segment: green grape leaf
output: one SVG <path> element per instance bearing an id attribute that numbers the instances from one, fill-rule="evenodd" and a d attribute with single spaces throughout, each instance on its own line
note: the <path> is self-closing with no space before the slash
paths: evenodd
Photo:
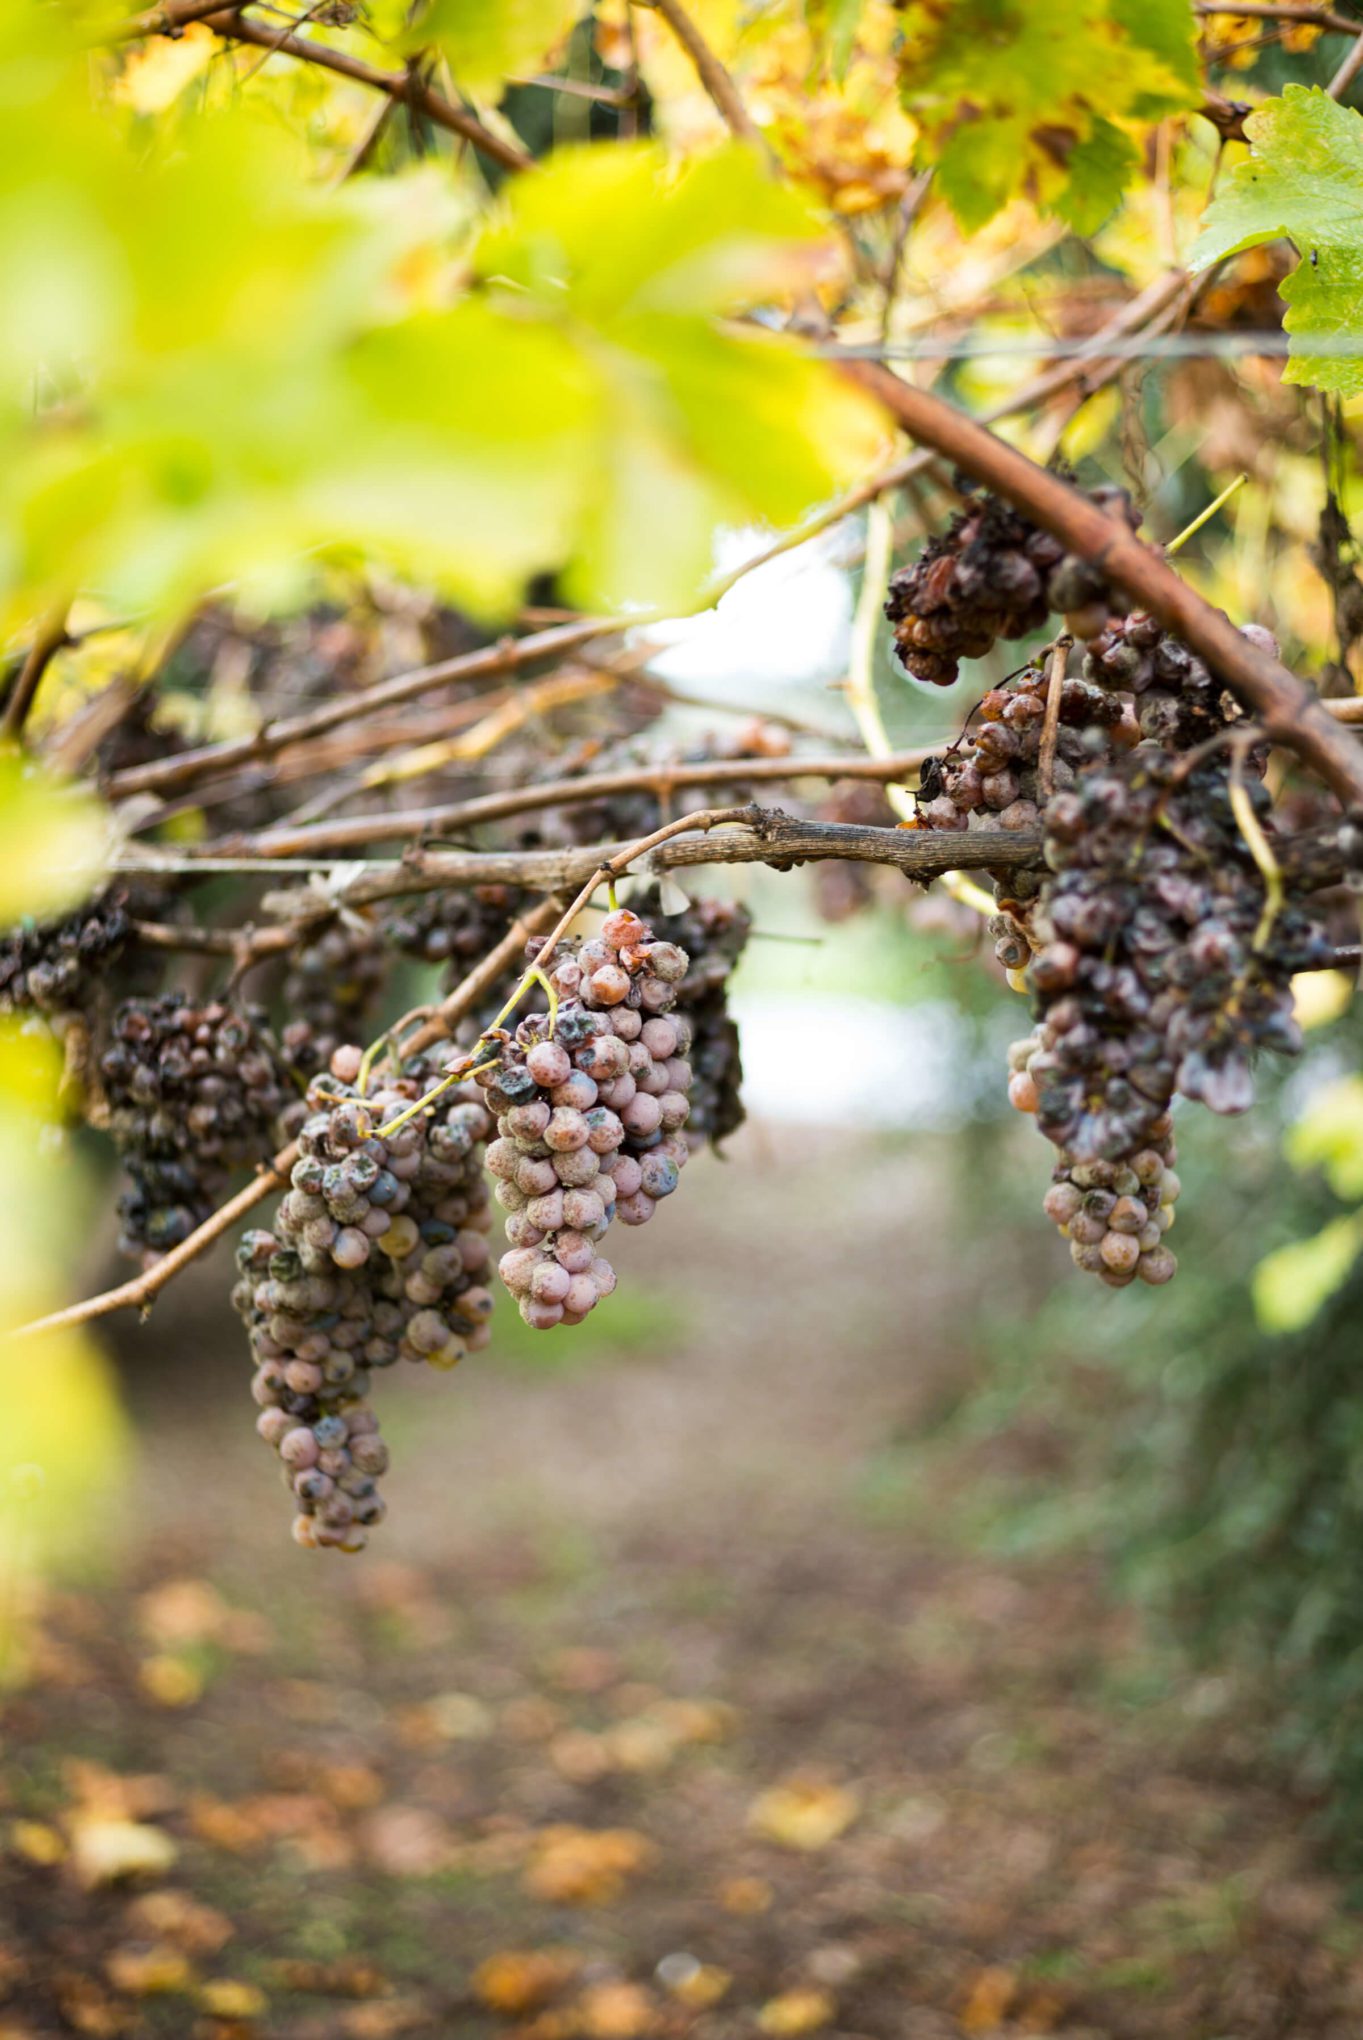
<path id="1" fill-rule="evenodd" d="M 1287 1160 L 1297 1170 L 1322 1169 L 1332 1190 L 1343 1199 L 1363 1200 L 1363 1077 L 1348 1076 L 1325 1086 L 1311 1101 L 1302 1118 L 1288 1130 L 1284 1145 Z"/>
<path id="2" fill-rule="evenodd" d="M 922 130 L 927 159 L 937 163 L 940 186 L 962 227 L 975 232 L 1011 199 L 1026 191 L 1040 206 L 1091 232 L 1116 205 L 1140 158 L 1134 143 L 1115 123 L 1147 121 L 1196 104 L 1199 94 L 1193 15 L 1188 0 L 955 0 L 914 0 L 904 11 L 903 95 Z"/>
<path id="3" fill-rule="evenodd" d="M 558 151 L 547 165 L 515 181 L 506 222 L 488 234 L 474 262 L 503 317 L 508 348 L 537 320 L 572 349 L 582 416 L 590 423 L 591 449 L 579 472 L 580 542 L 567 568 L 566 586 L 583 603 L 685 605 L 694 598 L 711 560 L 714 529 L 722 522 L 790 523 L 872 459 L 882 431 L 874 413 L 830 371 L 771 333 L 739 333 L 717 326 L 714 316 L 760 300 L 799 276 L 801 251 L 821 245 L 823 230 L 799 197 L 767 175 L 750 150 L 735 145 L 692 164 L 675 177 L 651 144 Z"/>
<path id="4" fill-rule="evenodd" d="M 1351 396 L 1363 390 L 1363 343 L 1358 344 L 1360 304 L 1363 300 L 1363 117 L 1316 88 L 1288 85 L 1281 98 L 1267 102 L 1245 121 L 1251 154 L 1231 170 L 1206 213 L 1189 261 L 1195 271 L 1238 252 L 1287 236 L 1303 258 L 1279 289 L 1289 309 L 1284 322 L 1292 343 L 1284 379 Z M 1328 343 L 1324 351 L 1312 351 L 1313 340 Z"/>
<path id="5" fill-rule="evenodd" d="M 1256 1317 L 1265 1331 L 1288 1334 L 1306 1328 L 1347 1279 L 1363 1246 L 1359 1214 L 1350 1214 L 1332 1222 L 1311 1238 L 1289 1244 L 1269 1254 L 1257 1267 L 1251 1284 Z"/>
<path id="6" fill-rule="evenodd" d="M 475 99 L 498 99 L 506 80 L 539 70 L 547 53 L 562 40 L 585 11 L 584 0 L 499 0 L 492 6 L 485 0 L 427 0 L 403 32 L 402 45 L 409 51 L 436 46 L 445 57 L 460 88 Z"/>

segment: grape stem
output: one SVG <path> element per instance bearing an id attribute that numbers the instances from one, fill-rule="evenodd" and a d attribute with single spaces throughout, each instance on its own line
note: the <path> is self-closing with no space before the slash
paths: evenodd
<path id="1" fill-rule="evenodd" d="M 292 1143 L 273 1157 L 251 1182 L 233 1196 L 181 1242 L 140 1275 L 112 1289 L 14 1329 L 15 1337 L 69 1328 L 123 1308 L 146 1309 L 172 1278 L 197 1258 L 258 1203 L 285 1184 L 298 1154 L 297 1143 Z"/>

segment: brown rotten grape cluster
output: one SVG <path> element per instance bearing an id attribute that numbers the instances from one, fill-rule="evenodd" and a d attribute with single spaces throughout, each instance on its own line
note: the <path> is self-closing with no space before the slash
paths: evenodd
<path id="1" fill-rule="evenodd" d="M 1304 888 L 1285 875 L 1281 900 L 1268 912 L 1262 842 L 1273 860 L 1273 801 L 1263 778 L 1268 755 L 1199 657 L 1145 614 L 1115 615 L 1106 590 L 1059 561 L 1046 594 L 1086 639 L 1078 674 L 1059 676 L 1050 757 L 1041 757 L 1050 678 L 1032 665 L 983 697 L 956 746 L 928 770 L 919 826 L 973 832 L 1045 828 L 1045 871 L 996 873 L 995 953 L 1016 987 L 1032 993 L 1038 1027 L 1011 1052 L 1010 1099 L 1031 1114 L 1059 1153 L 1045 1209 L 1068 1240 L 1076 1264 L 1112 1285 L 1167 1282 L 1177 1265 L 1164 1241 L 1178 1190 L 1170 1111 L 1176 1096 L 1199 1100 L 1218 1113 L 1243 1112 L 1253 1100 L 1252 1056 L 1263 1048 L 1293 1054 L 1301 1043 L 1292 1011 L 1291 976 L 1330 961 L 1330 934 Z M 1011 510 L 995 518 L 986 502 L 938 542 L 927 572 L 935 589 L 952 589 L 979 645 L 999 608 L 976 603 L 974 575 L 1002 548 L 1011 559 L 1028 553 L 1025 521 Z M 1271 646 L 1268 634 L 1250 626 L 1246 634 Z M 920 562 L 916 589 L 929 588 Z"/>
<path id="2" fill-rule="evenodd" d="M 362 1052 L 349 1046 L 334 1053 L 329 1072 L 312 1083 L 291 1182 L 269 1230 L 249 1230 L 239 1246 L 234 1305 L 247 1323 L 256 1370 L 253 1382 L 258 1431 L 279 1455 L 296 1507 L 294 1537 L 305 1546 L 359 1550 L 385 1510 L 375 1484 L 389 1462 L 369 1400 L 374 1374 L 406 1360 L 444 1370 L 487 1344 L 493 1300 L 487 1285 L 491 1215 L 481 1162 L 492 1121 L 472 1086 L 452 1087 L 411 1117 L 410 1108 L 434 1085 L 435 1069 L 418 1058 L 365 1094 L 357 1088 Z"/>
<path id="3" fill-rule="evenodd" d="M 983 657 L 997 641 L 1025 637 L 1042 629 L 1053 611 L 1101 625 L 1105 618 L 1106 589 L 1083 561 L 1066 553 L 1062 543 L 995 496 L 980 495 L 953 517 L 946 533 L 928 540 L 919 559 L 892 576 L 886 607 L 901 661 L 916 680 L 944 687 L 956 681 L 960 660 Z M 1092 490 L 1091 499 L 1106 511 L 1122 516 L 1135 530 L 1140 521 L 1127 492 L 1114 486 Z"/>

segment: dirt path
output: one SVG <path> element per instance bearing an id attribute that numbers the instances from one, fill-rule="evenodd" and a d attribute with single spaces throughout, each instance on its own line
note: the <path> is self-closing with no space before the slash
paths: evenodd
<path id="1" fill-rule="evenodd" d="M 1051 2032 L 1126 2040 L 1283 2040 L 1363 2029 L 1363 1936 L 1309 1853 L 1308 1812 L 1268 1785 L 1259 1745 L 1219 1684 L 1182 1685 L 1074 1566 L 997 1565 L 964 1546 L 952 1500 L 968 1469 L 884 1458 L 967 1367 L 928 1151 L 857 1152 L 789 1137 L 749 1140 L 740 1164 L 697 1169 L 676 1209 L 623 1247 L 614 1344 L 583 1360 L 564 1342 L 522 1340 L 453 1381 L 414 1381 L 392 1396 L 392 1517 L 364 1559 L 334 1565 L 292 1548 L 272 1473 L 248 1433 L 240 1357 L 221 1369 L 186 1304 L 148 1333 L 169 1355 L 146 1411 L 147 1460 L 109 1581 L 53 1603 L 30 1682 L 8 1704 L 0 1882 L 0 2040 L 84 2033 L 376 2040 L 400 2033 L 582 2040 L 828 2033 L 844 2040 Z"/>

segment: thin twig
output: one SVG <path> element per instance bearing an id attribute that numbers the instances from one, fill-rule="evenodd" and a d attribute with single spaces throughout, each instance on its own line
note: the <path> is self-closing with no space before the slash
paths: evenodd
<path id="1" fill-rule="evenodd" d="M 1357 31 L 1355 43 L 1334 74 L 1327 88 L 1327 95 L 1338 101 L 1342 100 L 1363 67 L 1363 31 Z"/>
<path id="2" fill-rule="evenodd" d="M 223 0 L 163 0 L 163 4 L 151 7 L 111 27 L 107 32 L 108 41 L 128 40 L 155 35 L 175 37 L 185 27 L 210 15 L 225 12 Z M 238 6 L 248 5 L 248 0 L 235 0 Z"/>
<path id="3" fill-rule="evenodd" d="M 1045 708 L 1038 753 L 1038 778 L 1040 789 L 1045 799 L 1049 799 L 1054 789 L 1054 770 L 1061 701 L 1068 655 L 1073 641 L 1069 636 L 1061 636 L 1052 650 L 1048 669 Z"/>
<path id="4" fill-rule="evenodd" d="M 701 786 L 846 778 L 891 781 L 919 770 L 942 744 L 880 756 L 792 757 L 689 762 L 629 769 L 517 786 L 445 806 L 353 818 L 290 829 L 269 829 L 252 837 L 232 836 L 202 845 L 204 854 L 273 857 L 342 851 L 380 842 L 407 840 L 426 834 L 456 832 L 550 807 L 587 803 L 630 792 Z"/>
<path id="5" fill-rule="evenodd" d="M 1239 4 L 1239 0 L 1194 0 L 1195 12 L 1205 17 L 1228 16 L 1274 20 L 1288 25 L 1295 24 L 1319 26 L 1337 33 L 1363 37 L 1363 21 L 1350 19 L 1327 7 L 1307 4 L 1293 4 L 1293 0 L 1245 0 L 1245 4 Z"/>
<path id="6" fill-rule="evenodd" d="M 67 627 L 69 605 L 64 601 L 55 606 L 38 628 L 0 715 L 0 739 L 14 743 L 20 738 L 43 678 L 53 657 L 69 642 Z"/>
<path id="7" fill-rule="evenodd" d="M 198 748 L 111 775 L 105 789 L 110 799 L 180 788 L 233 765 L 266 760 L 295 744 L 411 700 L 438 687 L 495 674 L 511 673 L 540 660 L 554 660 L 595 638 L 617 633 L 623 626 L 620 620 L 589 617 L 520 638 L 503 638 L 496 643 L 403 673 L 348 695 L 342 694 L 315 709 L 267 723 L 251 735 Z"/>
<path id="8" fill-rule="evenodd" d="M 709 46 L 696 24 L 677 0 L 635 0 L 635 4 L 647 4 L 664 19 L 686 52 L 706 93 L 735 137 L 765 150 L 766 144 L 724 65 Z"/>
<path id="9" fill-rule="evenodd" d="M 389 73 L 332 47 L 288 32 L 281 40 L 272 30 L 231 9 L 203 16 L 212 31 L 226 40 L 245 43 L 318 66 L 389 95 L 393 100 L 411 105 L 436 125 L 464 139 L 508 172 L 529 169 L 533 160 L 522 150 L 485 127 L 476 117 L 453 104 L 428 84 L 403 72 Z"/>
<path id="10" fill-rule="evenodd" d="M 146 1308 L 175 1275 L 205 1252 L 228 1229 L 286 1181 L 299 1152 L 294 1142 L 279 1152 L 254 1180 L 231 1198 L 180 1243 L 140 1275 L 112 1289 L 17 1328 L 15 1336 L 72 1327 L 123 1308 Z"/>

